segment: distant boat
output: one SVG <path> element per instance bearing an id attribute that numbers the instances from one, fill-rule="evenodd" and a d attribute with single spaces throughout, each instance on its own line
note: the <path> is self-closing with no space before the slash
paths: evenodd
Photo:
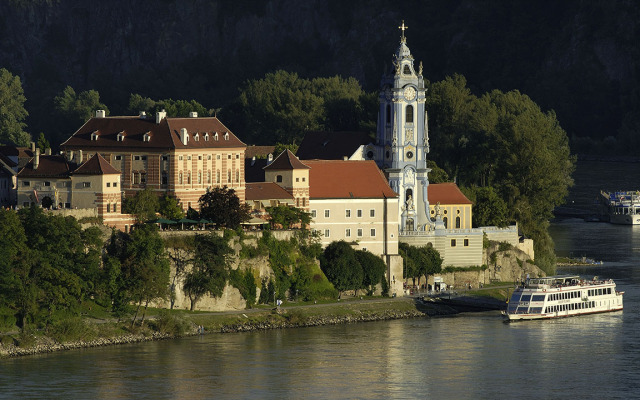
<path id="1" fill-rule="evenodd" d="M 599 199 L 599 207 L 601 218 L 602 219 L 611 223 L 616 224 L 633 225 L 640 224 L 640 192 L 636 191 L 623 191 L 609 192 L 601 191 Z"/>
<path id="2" fill-rule="evenodd" d="M 577 276 L 553 276 L 528 279 L 525 283 L 515 289 L 507 305 L 507 310 L 502 312 L 505 319 L 509 321 L 560 318 L 588 314 L 623 310 L 623 292 L 616 291 L 616 283 L 612 280 L 599 280 L 596 276 L 591 280 L 584 280 Z"/>

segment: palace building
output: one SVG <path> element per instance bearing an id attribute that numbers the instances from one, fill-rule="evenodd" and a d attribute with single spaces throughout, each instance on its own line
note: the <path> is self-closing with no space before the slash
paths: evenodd
<path id="1" fill-rule="evenodd" d="M 94 116 L 60 146 L 69 160 L 81 164 L 92 154 L 98 153 L 121 173 L 121 190 L 127 197 L 147 188 L 159 195 L 166 194 L 176 198 L 184 209 L 198 208 L 198 200 L 208 187 L 226 186 L 233 189 L 242 201 L 245 197 L 244 165 L 246 145 L 215 117 L 199 117 L 193 111 L 188 119 L 167 117 L 164 111 L 156 113 L 154 117 L 147 116 L 143 111 L 139 116 L 124 116 L 108 117 L 103 110 L 98 110 Z"/>

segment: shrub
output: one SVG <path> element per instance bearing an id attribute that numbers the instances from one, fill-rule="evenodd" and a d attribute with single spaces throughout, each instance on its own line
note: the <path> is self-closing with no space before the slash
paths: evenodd
<path id="1" fill-rule="evenodd" d="M 161 310 L 158 315 L 155 319 L 149 321 L 149 326 L 159 332 L 164 334 L 168 334 L 174 336 L 181 336 L 187 331 L 188 327 L 188 323 L 177 315 L 178 314 L 173 313 L 168 310 Z"/>

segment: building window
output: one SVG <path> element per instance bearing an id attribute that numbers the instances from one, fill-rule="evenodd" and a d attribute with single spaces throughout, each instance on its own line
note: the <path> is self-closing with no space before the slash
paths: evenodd
<path id="1" fill-rule="evenodd" d="M 178 176 L 178 182 L 181 186 L 183 183 L 183 175 L 181 171 Z"/>
<path id="2" fill-rule="evenodd" d="M 228 154 L 228 159 L 231 159 L 231 154 Z"/>
<path id="3" fill-rule="evenodd" d="M 448 219 L 449 218 L 445 217 L 444 216 L 443 221 L 445 228 L 449 227 L 448 226 Z M 445 211 L 446 213 L 446 210 Z"/>
<path id="4" fill-rule="evenodd" d="M 280 182 L 278 183 L 282 182 L 282 175 L 277 175 L 276 178 L 276 182 Z"/>
<path id="5" fill-rule="evenodd" d="M 138 161 L 139 159 L 140 161 L 140 157 L 141 156 L 138 155 L 134 156 L 134 160 Z"/>
<path id="6" fill-rule="evenodd" d="M 328 210 L 324 210 L 324 216 L 325 218 L 329 218 L 330 216 L 330 210 L 326 209 Z"/>
<path id="7" fill-rule="evenodd" d="M 413 111 L 413 107 L 412 105 L 408 105 L 406 108 L 406 123 L 413 123 L 414 121 Z"/>
<path id="8" fill-rule="evenodd" d="M 107 188 L 111 187 L 111 183 L 109 182 L 107 182 L 106 185 L 106 187 L 109 187 Z"/>
<path id="9" fill-rule="evenodd" d="M 212 183 L 211 180 L 211 171 L 208 171 L 207 174 L 207 184 L 211 184 Z"/>
<path id="10" fill-rule="evenodd" d="M 456 229 L 460 229 L 461 227 L 461 221 L 460 217 L 456 217 L 456 221 L 455 226 L 456 224 Z"/>
<path id="11" fill-rule="evenodd" d="M 312 218 L 316 218 L 317 213 L 315 209 L 313 210 L 311 210 L 311 216 Z"/>
<path id="12" fill-rule="evenodd" d="M 217 170 L 216 173 L 216 183 L 220 184 L 221 182 L 221 175 L 220 170 Z"/>
<path id="13" fill-rule="evenodd" d="M 467 247 L 469 246 L 469 239 L 464 239 L 464 246 Z"/>
<path id="14" fill-rule="evenodd" d="M 191 160 L 192 158 L 192 157 L 190 154 L 187 158 L 187 160 Z"/>
<path id="15" fill-rule="evenodd" d="M 348 208 L 345 212 L 345 216 L 348 218 L 352 217 L 351 216 L 351 210 L 349 209 Z"/>
<path id="16" fill-rule="evenodd" d="M 207 160 L 211 160 L 212 158 L 211 154 L 210 156 L 209 154 L 207 157 Z"/>
<path id="17" fill-rule="evenodd" d="M 109 204 L 107 204 L 106 211 L 107 213 L 111 212 L 111 205 Z"/>
<path id="18" fill-rule="evenodd" d="M 228 177 L 227 182 L 230 183 L 231 183 L 231 171 L 230 169 L 228 170 L 227 179 Z"/>
<path id="19" fill-rule="evenodd" d="M 412 74 L 411 73 L 411 71 L 409 65 L 404 65 L 403 74 L 408 75 Z"/>
<path id="20" fill-rule="evenodd" d="M 23 181 L 23 186 L 28 187 L 30 186 L 30 181 Z"/>
<path id="21" fill-rule="evenodd" d="M 306 177 L 302 177 L 302 182 L 306 182 Z"/>
<path id="22" fill-rule="evenodd" d="M 456 239 L 451 239 L 451 247 L 456 247 Z"/>
<path id="23" fill-rule="evenodd" d="M 186 175 L 187 182 L 186 182 L 189 186 L 191 183 L 191 173 L 189 172 L 187 172 L 187 177 Z"/>
<path id="24" fill-rule="evenodd" d="M 133 173 L 132 176 L 133 184 L 139 184 L 140 182 L 140 175 L 136 173 Z"/>
<path id="25" fill-rule="evenodd" d="M 216 157 L 216 159 L 220 160 L 221 159 L 221 155 L 218 154 Z"/>
<path id="26" fill-rule="evenodd" d="M 296 178 L 296 182 L 299 182 L 299 179 L 301 178 L 297 177 Z"/>
<path id="27" fill-rule="evenodd" d="M 181 161 L 183 160 L 183 156 L 181 154 L 178 159 Z"/>
<path id="28" fill-rule="evenodd" d="M 375 217 L 375 209 L 371 209 L 370 212 L 370 217 L 373 217 L 371 218 Z"/>
<path id="29" fill-rule="evenodd" d="M 198 171 L 198 184 L 202 184 L 202 172 L 200 171 Z"/>
<path id="30" fill-rule="evenodd" d="M 330 231 L 329 229 L 325 229 L 324 234 L 324 236 L 328 238 L 329 236 L 330 238 Z"/>
<path id="31" fill-rule="evenodd" d="M 50 181 L 45 181 L 44 184 L 44 186 L 49 187 L 47 186 L 51 186 L 51 185 Z"/>
<path id="32" fill-rule="evenodd" d="M 391 107 L 392 106 L 388 105 L 386 107 L 386 123 L 389 124 L 391 123 Z"/>
<path id="33" fill-rule="evenodd" d="M 91 186 L 91 182 L 83 182 L 82 185 L 83 188 L 90 188 Z"/>
<path id="34" fill-rule="evenodd" d="M 236 182 L 239 182 L 240 180 L 239 170 L 236 170 L 236 175 L 235 173 L 236 177 L 235 175 Z"/>
<path id="35" fill-rule="evenodd" d="M 347 228 L 345 231 L 345 237 L 351 237 L 351 229 Z"/>
<path id="36" fill-rule="evenodd" d="M 239 159 L 239 154 L 236 154 L 236 159 Z"/>
<path id="37" fill-rule="evenodd" d="M 164 155 L 161 157 L 162 162 L 163 161 L 168 161 L 168 156 Z"/>
<path id="38" fill-rule="evenodd" d="M 120 155 L 116 155 L 115 158 L 116 161 L 118 161 L 122 160 L 122 156 Z"/>
<path id="39" fill-rule="evenodd" d="M 363 214 L 361 209 L 358 209 L 357 212 L 357 216 L 358 218 L 362 218 L 362 216 Z"/>
<path id="40" fill-rule="evenodd" d="M 358 228 L 357 231 L 357 235 L 358 237 L 362 237 L 363 235 L 363 230 L 362 228 Z"/>
<path id="41" fill-rule="evenodd" d="M 162 175 L 161 180 L 161 184 L 163 185 L 167 185 L 168 183 L 168 176 L 166 172 L 163 172 Z"/>
<path id="42" fill-rule="evenodd" d="M 202 160 L 202 156 L 200 154 L 198 157 L 198 160 Z"/>
<path id="43" fill-rule="evenodd" d="M 114 188 L 118 186 L 118 182 L 114 182 L 113 185 Z"/>
<path id="44" fill-rule="evenodd" d="M 373 228 L 370 231 L 370 235 L 371 237 L 375 237 L 376 235 L 376 230 L 377 229 Z"/>

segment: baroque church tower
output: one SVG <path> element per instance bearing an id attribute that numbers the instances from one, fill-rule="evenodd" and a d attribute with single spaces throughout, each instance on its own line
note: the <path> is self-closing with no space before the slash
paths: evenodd
<path id="1" fill-rule="evenodd" d="M 382 76 L 379 98 L 379 110 L 376 142 L 377 146 L 376 163 L 385 171 L 392 189 L 400 196 L 400 230 L 404 232 L 430 230 L 432 224 L 427 193 L 429 183 L 428 179 L 427 156 L 429 149 L 427 114 L 425 107 L 425 89 L 421 63 L 416 71 L 414 60 L 408 47 L 404 33 L 407 28 L 403 22 L 399 28 L 402 32 L 399 46 L 393 58 L 393 68 Z"/>

